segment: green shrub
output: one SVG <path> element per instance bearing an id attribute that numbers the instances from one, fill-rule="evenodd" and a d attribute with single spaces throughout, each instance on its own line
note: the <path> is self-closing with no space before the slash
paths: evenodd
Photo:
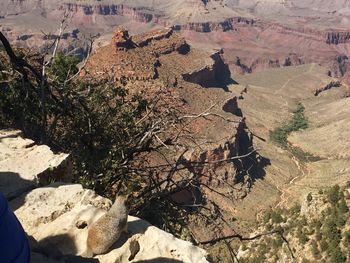
<path id="1" fill-rule="evenodd" d="M 336 205 L 340 198 L 340 189 L 339 185 L 334 185 L 336 186 L 332 186 L 327 192 L 327 196 L 328 200 L 332 205 Z"/>
<path id="2" fill-rule="evenodd" d="M 300 103 L 297 104 L 297 109 L 293 112 L 294 114 L 292 121 L 289 126 L 291 131 L 297 131 L 301 129 L 305 129 L 309 127 L 308 126 L 307 120 L 304 115 L 305 107 Z"/>
<path id="3" fill-rule="evenodd" d="M 307 196 L 307 201 L 310 202 L 312 201 L 312 195 L 310 192 Z"/>
<path id="4" fill-rule="evenodd" d="M 304 114 L 305 107 L 301 103 L 297 103 L 297 109 L 293 113 L 293 117 L 291 121 L 281 127 L 279 127 L 274 130 L 270 132 L 270 139 L 284 148 L 289 149 L 290 151 L 295 157 L 304 162 L 312 162 L 317 161 L 322 159 L 307 152 L 304 152 L 301 148 L 289 146 L 287 142 L 288 135 L 292 132 L 308 128 L 308 122 Z"/>
<path id="5" fill-rule="evenodd" d="M 63 52 L 59 51 L 56 55 L 51 66 L 48 71 L 51 76 L 55 77 L 55 81 L 58 81 L 59 83 L 63 83 L 71 76 L 77 73 L 78 71 L 77 64 L 79 63 L 79 59 L 77 57 L 71 56 L 66 56 Z"/>
<path id="6" fill-rule="evenodd" d="M 299 215 L 301 208 L 300 204 L 296 204 L 289 210 L 290 212 L 290 214 L 295 215 Z"/>
<path id="7" fill-rule="evenodd" d="M 328 242 L 324 239 L 322 239 L 320 243 L 320 248 L 322 252 L 323 252 L 327 251 L 328 247 Z"/>
<path id="8" fill-rule="evenodd" d="M 273 238 L 272 245 L 274 249 L 278 249 L 278 248 L 282 247 L 283 243 L 283 241 L 281 237 L 280 236 L 278 237 L 274 239 Z"/>
<path id="9" fill-rule="evenodd" d="M 337 205 L 339 213 L 344 214 L 348 212 L 349 210 L 349 209 L 343 196 L 338 203 Z"/>
<path id="10" fill-rule="evenodd" d="M 269 210 L 265 212 L 263 217 L 263 221 L 266 225 L 271 219 L 272 223 L 277 224 L 284 222 L 285 222 L 285 220 L 282 216 L 281 214 L 281 210 L 277 209 L 279 210 Z"/>
<path id="11" fill-rule="evenodd" d="M 329 253 L 330 256 L 329 261 L 331 263 L 340 263 L 345 262 L 346 259 L 343 254 L 340 248 L 339 247 L 338 245 L 337 247 L 331 248 L 330 252 Z"/>
<path id="12" fill-rule="evenodd" d="M 301 233 L 299 236 L 299 240 L 301 244 L 305 245 L 309 240 L 309 239 L 305 233 Z"/>
<path id="13" fill-rule="evenodd" d="M 298 226 L 297 232 L 297 236 L 299 240 L 300 243 L 304 245 L 309 241 L 309 239 L 306 234 L 303 230 L 303 227 L 302 226 Z"/>
<path id="14" fill-rule="evenodd" d="M 304 214 L 303 216 L 301 216 L 299 224 L 302 226 L 307 226 L 308 223 L 306 218 Z"/>
<path id="15" fill-rule="evenodd" d="M 350 246 L 350 230 L 348 230 L 344 232 L 344 246 L 349 248 Z"/>
<path id="16" fill-rule="evenodd" d="M 314 240 L 312 240 L 311 243 L 311 251 L 314 257 L 314 258 L 318 258 L 320 256 L 320 252 L 318 248 L 317 242 Z"/>
<path id="17" fill-rule="evenodd" d="M 274 130 L 270 133 L 270 138 L 275 142 L 279 144 L 284 147 L 288 146 L 287 145 L 287 138 L 290 133 L 294 131 L 297 131 L 301 129 L 306 129 L 308 126 L 307 120 L 304 115 L 305 107 L 300 103 L 297 104 L 297 108 L 293 113 L 293 117 L 291 121 L 287 124 L 282 127 L 278 128 Z"/>
<path id="18" fill-rule="evenodd" d="M 322 235 L 320 231 L 320 229 L 316 229 L 315 233 L 315 237 L 317 241 L 323 240 L 322 239 Z"/>

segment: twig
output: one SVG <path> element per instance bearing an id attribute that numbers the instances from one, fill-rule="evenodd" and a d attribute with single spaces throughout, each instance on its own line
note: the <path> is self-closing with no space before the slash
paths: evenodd
<path id="1" fill-rule="evenodd" d="M 179 117 L 178 119 L 181 120 L 185 118 L 199 118 L 203 116 L 207 116 L 209 111 L 215 107 L 216 105 L 217 107 L 218 102 L 214 104 L 213 104 L 208 108 L 201 113 L 200 113 L 196 115 L 187 115 Z"/>
<path id="2" fill-rule="evenodd" d="M 242 159 L 248 157 L 259 150 L 260 149 L 255 149 L 244 155 L 240 155 L 224 159 L 222 159 L 214 161 L 190 161 L 187 163 L 194 164 L 198 164 L 202 165 L 207 164 L 213 164 L 225 162 L 235 160 Z"/>
<path id="3" fill-rule="evenodd" d="M 231 239 L 235 239 L 236 238 L 240 240 L 241 241 L 252 241 L 261 238 L 261 237 L 276 234 L 280 235 L 280 236 L 287 245 L 293 259 L 295 259 L 294 253 L 293 252 L 289 245 L 289 243 L 287 239 L 284 236 L 281 230 L 274 230 L 269 232 L 263 233 L 261 233 L 251 237 L 245 237 L 239 234 L 235 234 L 222 237 L 216 238 L 210 240 L 204 241 L 200 241 L 196 244 L 206 245 L 204 244 L 212 244 L 216 243 L 220 241 Z"/>
<path id="4" fill-rule="evenodd" d="M 92 52 L 92 48 L 94 40 L 97 36 L 98 35 L 93 35 L 95 36 L 90 36 L 90 43 L 87 54 L 82 65 L 80 66 L 78 70 L 74 75 L 69 78 L 65 80 L 64 84 L 64 88 L 65 87 L 67 83 L 71 81 L 77 77 L 85 67 L 87 63 Z"/>

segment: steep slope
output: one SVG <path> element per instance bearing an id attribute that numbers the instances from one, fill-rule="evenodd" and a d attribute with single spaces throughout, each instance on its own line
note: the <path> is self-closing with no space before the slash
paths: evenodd
<path id="1" fill-rule="evenodd" d="M 337 183 L 342 184 L 350 179 L 350 173 L 346 168 L 347 158 L 344 154 L 330 159 L 316 151 L 318 138 L 331 149 L 338 148 L 318 130 L 319 126 L 316 122 L 318 115 L 324 116 L 322 123 L 330 121 L 326 109 L 332 107 L 337 117 L 331 116 L 333 122 L 343 121 L 345 125 L 347 116 L 347 98 L 343 98 L 349 89 L 346 85 L 335 86 L 329 85 L 336 80 L 328 75 L 327 69 L 316 64 L 310 64 L 299 66 L 291 66 L 281 69 L 270 69 L 251 74 L 235 77 L 236 85 L 226 81 L 220 83 L 225 85 L 220 87 L 218 80 L 215 76 L 215 68 L 223 62 L 217 63 L 205 53 L 190 47 L 184 52 L 175 48 L 184 44 L 180 37 L 171 31 L 158 31 L 134 37 L 130 40 L 138 45 L 129 49 L 122 46 L 128 41 L 113 42 L 92 55 L 85 71 L 94 74 L 108 71 L 117 81 L 126 79 L 131 87 L 152 89 L 155 84 L 160 82 L 171 88 L 172 94 L 186 102 L 183 106 L 184 114 L 195 118 L 188 127 L 197 143 L 190 143 L 191 149 L 184 157 L 191 162 L 214 162 L 229 156 L 249 153 L 250 148 L 258 149 L 259 155 L 254 155 L 248 163 L 229 165 L 216 165 L 206 168 L 189 165 L 189 173 L 208 176 L 209 187 L 215 187 L 218 194 L 208 189 L 202 189 L 208 199 L 225 211 L 226 223 L 203 228 L 209 222 L 193 220 L 191 227 L 192 235 L 204 242 L 216 235 L 220 235 L 217 228 L 222 230 L 227 236 L 237 231 L 246 231 L 249 227 L 242 227 L 241 222 L 253 222 L 260 212 L 274 206 L 291 206 L 308 192 Z M 270 133 L 277 128 L 281 127 L 291 119 L 299 101 L 305 106 L 305 113 L 310 126 L 304 131 L 293 133 L 288 138 L 294 148 L 284 148 L 271 140 Z M 304 133 L 310 135 L 316 141 L 310 145 L 315 147 L 312 151 L 302 143 Z M 343 150 L 347 152 L 345 134 L 348 129 L 344 129 L 344 134 L 334 139 Z M 209 108 L 214 117 L 209 119 L 194 117 L 207 113 Z M 177 195 L 178 200 L 189 200 L 187 195 Z M 337 135 L 339 126 L 332 125 L 332 131 Z M 235 190 L 230 189 L 227 185 L 233 183 Z M 222 54 L 214 56 L 220 61 Z M 189 81 L 187 74 L 195 76 Z M 159 54 L 156 59 L 149 54 Z M 141 48 L 140 43 L 149 43 Z M 155 160 L 162 162 L 158 155 Z M 231 197 L 223 197 L 222 192 Z M 203 83 L 207 83 L 208 87 L 204 88 Z M 166 152 L 169 157 L 174 153 Z M 153 35 L 165 37 L 149 37 Z M 225 72 L 224 68 L 217 71 Z M 342 176 L 336 176 L 341 172 Z"/>
<path id="2" fill-rule="evenodd" d="M 329 188 L 321 189 L 316 193 L 310 193 L 303 198 L 301 205 L 297 205 L 290 209 L 269 211 L 264 216 L 259 222 L 259 226 L 256 235 L 263 234 L 258 238 L 251 242 L 245 242 L 240 247 L 238 255 L 241 262 L 305 262 L 348 262 L 350 256 L 348 248 L 350 240 L 349 221 L 349 185 L 342 187 L 336 186 Z M 283 232 L 279 232 L 282 228 Z"/>
<path id="3" fill-rule="evenodd" d="M 343 125 L 348 122 L 348 106 L 348 98 L 343 98 L 349 88 L 345 85 L 322 92 L 318 97 L 314 95 L 316 90 L 332 81 L 324 68 L 312 64 L 284 69 L 272 69 L 238 78 L 237 81 L 246 86 L 246 90 L 242 95 L 242 99 L 238 102 L 250 130 L 257 138 L 254 142 L 262 155 L 270 160 L 271 165 L 266 167 L 266 180 L 277 188 L 282 198 L 281 202 L 276 202 L 281 206 L 290 206 L 310 191 L 316 191 L 320 188 L 335 184 L 343 184 L 350 179 L 350 174 L 346 164 L 348 158 L 347 153 L 348 149 L 346 135 L 348 128 Z M 305 113 L 309 127 L 305 130 L 292 133 L 287 140 L 298 150 L 291 151 L 272 142 L 269 133 L 279 127 L 283 127 L 292 117 L 292 112 L 300 101 L 305 107 Z M 254 198 L 254 188 L 250 196 Z M 271 191 L 264 191 L 270 195 Z"/>
<path id="4" fill-rule="evenodd" d="M 151 96 L 156 96 L 158 90 L 166 87 L 167 93 L 167 107 L 163 108 L 166 111 L 170 109 L 178 111 L 184 126 L 180 123 L 174 126 L 169 133 L 174 132 L 178 142 L 174 142 L 161 151 L 155 152 L 151 157 L 147 157 L 147 161 L 155 165 L 165 165 L 183 155 L 184 169 L 179 170 L 175 175 L 179 179 L 189 177 L 198 178 L 199 186 L 193 186 L 173 196 L 174 200 L 189 207 L 201 206 L 205 198 L 207 208 L 206 212 L 212 222 L 208 224 L 208 218 L 195 216 L 190 221 L 190 229 L 192 237 L 198 242 L 204 242 L 213 238 L 218 235 L 234 233 L 239 230 L 239 224 L 231 219 L 235 211 L 235 200 L 240 200 L 248 195 L 252 186 L 260 178 L 264 177 L 264 162 L 257 151 L 252 148 L 252 138 L 248 130 L 237 106 L 237 97 L 228 91 L 228 86 L 235 82 L 231 78 L 229 68 L 223 61 L 220 52 L 212 54 L 190 47 L 181 36 L 170 30 L 159 30 L 131 37 L 122 29 L 117 29 L 110 44 L 96 50 L 89 60 L 81 74 L 85 77 L 90 75 L 96 78 L 107 79 L 114 82 L 117 86 L 122 82 L 132 93 L 142 91 Z M 216 206 L 220 207 L 220 212 L 214 210 Z M 241 161 L 239 155 L 245 156 Z"/>

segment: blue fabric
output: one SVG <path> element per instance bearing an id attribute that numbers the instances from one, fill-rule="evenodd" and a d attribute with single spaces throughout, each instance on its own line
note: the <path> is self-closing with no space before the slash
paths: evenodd
<path id="1" fill-rule="evenodd" d="M 7 201 L 0 192 L 0 263 L 30 263 L 30 251 L 28 241 L 25 233 L 20 223 L 12 211 L 9 209 Z"/>

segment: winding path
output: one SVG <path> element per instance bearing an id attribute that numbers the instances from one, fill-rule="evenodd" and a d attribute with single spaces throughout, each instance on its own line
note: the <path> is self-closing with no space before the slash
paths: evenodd
<path id="1" fill-rule="evenodd" d="M 281 192 L 280 199 L 280 200 L 275 207 L 280 208 L 284 206 L 288 198 L 288 193 L 289 189 L 297 180 L 309 175 L 310 175 L 310 170 L 305 166 L 301 165 L 299 160 L 294 156 L 292 158 L 298 169 L 298 175 L 294 177 L 286 184 L 285 183 L 282 187 L 277 185 L 277 189 Z M 315 63 L 312 63 L 308 71 L 304 72 L 293 77 L 287 80 L 279 89 L 274 92 L 274 94 L 278 94 L 281 91 L 292 81 L 299 77 L 310 73 L 314 70 L 315 66 Z"/>
<path id="2" fill-rule="evenodd" d="M 299 173 L 298 174 L 297 176 L 293 178 L 286 184 L 281 187 L 277 185 L 277 189 L 281 192 L 280 199 L 279 203 L 277 203 L 276 208 L 282 208 L 285 204 L 288 199 L 288 195 L 289 189 L 297 180 L 307 176 L 311 174 L 310 170 L 306 167 L 308 166 L 304 167 L 300 164 L 300 161 L 294 156 L 293 155 L 292 159 L 295 163 L 298 168 Z"/>
<path id="3" fill-rule="evenodd" d="M 287 80 L 281 87 L 282 88 L 280 88 L 273 93 L 273 94 L 277 94 L 282 90 L 292 81 L 296 79 L 301 76 L 308 74 L 312 72 L 315 66 L 315 63 L 312 63 L 308 71 L 304 72 L 300 74 L 296 75 L 293 77 Z"/>

